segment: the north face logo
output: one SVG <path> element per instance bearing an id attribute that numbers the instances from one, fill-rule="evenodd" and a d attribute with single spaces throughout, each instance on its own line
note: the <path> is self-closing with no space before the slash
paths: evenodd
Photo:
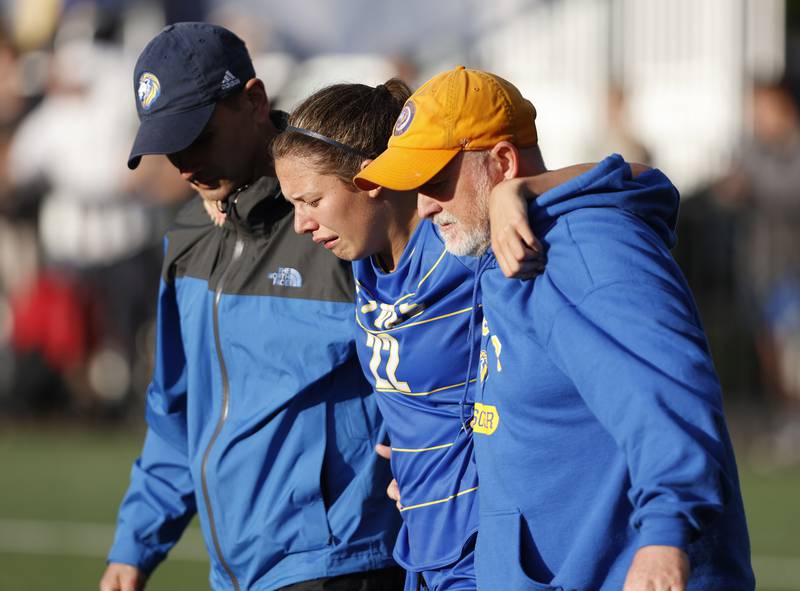
<path id="1" fill-rule="evenodd" d="M 233 74 L 228 70 L 226 70 L 221 85 L 221 90 L 227 90 L 240 84 L 240 80 Z"/>
<path id="2" fill-rule="evenodd" d="M 288 267 L 287 268 L 279 267 L 278 271 L 273 273 L 268 273 L 268 278 L 272 280 L 274 286 L 296 287 L 297 288 L 302 287 L 302 276 L 296 269 Z"/>

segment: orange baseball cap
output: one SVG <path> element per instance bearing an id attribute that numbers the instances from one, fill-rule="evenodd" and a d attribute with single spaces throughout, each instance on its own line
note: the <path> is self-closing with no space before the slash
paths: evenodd
<path id="1" fill-rule="evenodd" d="M 511 83 L 493 74 L 459 66 L 453 70 L 436 75 L 417 90 L 406 102 L 397 120 L 386 150 L 354 177 L 354 182 L 362 191 L 381 186 L 396 190 L 412 190 L 426 183 L 446 166 L 460 152 L 492 149 L 499 141 L 508 141 L 521 148 L 537 145 L 538 138 L 535 125 L 536 109 Z"/>

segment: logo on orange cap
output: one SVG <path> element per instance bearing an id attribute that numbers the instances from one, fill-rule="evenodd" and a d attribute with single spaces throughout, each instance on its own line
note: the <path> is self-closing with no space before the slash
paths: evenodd
<path id="1" fill-rule="evenodd" d="M 401 135 L 407 131 L 414 117 L 415 111 L 414 102 L 409 99 L 405 104 L 394 126 L 393 135 L 397 136 Z"/>

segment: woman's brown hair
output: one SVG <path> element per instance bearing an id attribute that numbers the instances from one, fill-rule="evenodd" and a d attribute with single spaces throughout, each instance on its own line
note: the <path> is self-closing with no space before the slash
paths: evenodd
<path id="1" fill-rule="evenodd" d="M 290 128 L 278 135 L 272 144 L 272 154 L 274 159 L 291 155 L 311 158 L 320 173 L 336 175 L 349 184 L 360 169 L 364 158 L 375 158 L 386 149 L 388 140 L 391 136 L 395 122 L 411 92 L 410 88 L 399 79 L 393 78 L 375 88 L 361 84 L 337 84 L 319 90 L 303 101 L 291 114 L 288 121 Z M 291 126 L 319 134 L 345 146 L 340 147 L 291 129 Z"/>

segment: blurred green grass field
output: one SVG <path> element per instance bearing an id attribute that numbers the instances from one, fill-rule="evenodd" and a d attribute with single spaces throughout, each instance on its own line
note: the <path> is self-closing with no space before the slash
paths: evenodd
<path id="1" fill-rule="evenodd" d="M 84 591 L 96 589 L 105 566 L 104 555 L 111 543 L 116 510 L 127 486 L 130 467 L 140 448 L 142 436 L 130 430 L 111 431 L 69 427 L 11 429 L 7 424 L 0 431 L 0 464 L 2 471 L 0 490 L 0 589 L 32 591 Z M 184 558 L 175 560 L 171 557 L 156 570 L 148 585 L 147 590 L 208 589 L 208 566 L 197 526 L 194 522 L 174 552 L 182 551 Z"/>
<path id="2" fill-rule="evenodd" d="M 141 435 L 131 429 L 93 430 L 83 427 L 14 427 L 5 423 L 0 429 L 0 589 L 34 591 L 83 591 L 95 589 L 104 568 L 103 556 L 110 543 L 117 506 L 127 485 L 129 469 L 141 443 Z M 763 473 L 750 468 L 740 454 L 739 459 L 743 492 L 750 530 L 754 561 L 761 591 L 800 591 L 800 467 Z M 148 591 L 207 588 L 207 563 L 197 527 L 193 525 L 172 555 L 155 573 L 148 586 Z"/>

